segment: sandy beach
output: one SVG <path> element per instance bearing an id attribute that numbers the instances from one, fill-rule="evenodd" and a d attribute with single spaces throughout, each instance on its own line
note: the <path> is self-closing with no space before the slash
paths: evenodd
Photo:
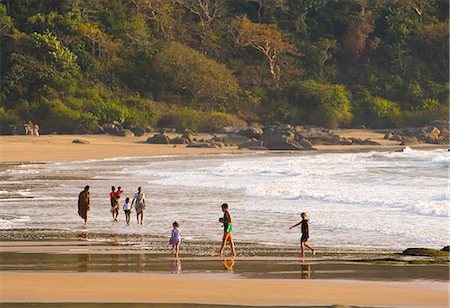
<path id="1" fill-rule="evenodd" d="M 236 259 L 225 261 L 213 255 L 195 256 L 200 244 L 212 251 L 218 247 L 218 242 L 204 243 L 186 242 L 191 251 L 183 253 L 178 270 L 170 270 L 175 261 L 167 254 L 167 247 L 159 250 L 153 247 L 164 247 L 160 238 L 145 246 L 116 244 L 125 240 L 106 243 L 79 235 L 69 235 L 65 241 L 50 239 L 59 237 L 53 231 L 39 230 L 29 238 L 18 228 L 10 238 L 6 229 L 2 231 L 3 239 L 0 243 L 0 302 L 6 305 L 16 303 L 130 303 L 272 306 L 278 305 L 295 306 L 329 306 L 336 305 L 374 307 L 449 307 L 448 261 L 442 260 L 435 264 L 428 265 L 429 259 L 396 259 L 390 254 L 374 256 L 329 253 L 324 252 L 316 259 L 307 258 L 306 263 L 300 263 L 297 247 L 279 254 L 281 247 L 246 250 L 247 243 L 240 243 L 240 253 Z M 183 145 L 150 145 L 145 142 L 147 137 L 124 138 L 105 135 L 45 135 L 41 136 L 0 136 L 0 160 L 5 170 L 11 164 L 31 162 L 58 162 L 121 157 L 136 157 L 170 155 L 239 154 L 249 152 L 230 147 L 213 149 L 187 148 Z M 366 130 L 340 130 L 335 132 L 344 137 L 369 138 L 382 144 L 378 146 L 317 146 L 318 152 L 338 152 L 396 151 L 405 148 L 397 142 L 384 140 L 382 132 Z M 445 148 L 441 146 L 419 144 L 416 148 Z M 75 139 L 87 140 L 89 144 L 76 144 L 71 142 Z M 226 262 L 232 262 L 235 269 L 226 269 Z"/>
<path id="2" fill-rule="evenodd" d="M 147 136 L 130 138 L 105 135 L 42 135 L 40 136 L 0 136 L 0 162 L 27 162 L 80 160 L 93 159 L 100 159 L 118 157 L 132 157 L 166 155 L 188 155 L 211 154 L 240 153 L 248 152 L 248 150 L 239 150 L 235 147 L 213 148 L 188 148 L 184 145 L 159 145 L 146 143 Z M 337 152 L 368 151 L 392 151 L 404 149 L 398 142 L 383 139 L 384 133 L 377 131 L 353 129 L 342 129 L 335 132 L 341 136 L 348 138 L 352 137 L 364 139 L 368 138 L 379 143 L 379 146 L 343 145 L 324 145 L 316 146 L 319 151 Z M 418 144 L 410 147 L 415 148 L 446 148 L 446 146 L 429 144 Z M 76 138 L 90 142 L 87 144 L 80 144 L 72 143 Z M 198 138 L 206 138 L 212 135 L 200 134 Z"/>

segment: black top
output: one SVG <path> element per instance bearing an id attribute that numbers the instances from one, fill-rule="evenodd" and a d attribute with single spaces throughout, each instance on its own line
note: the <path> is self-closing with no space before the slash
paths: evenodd
<path id="1" fill-rule="evenodd" d="M 302 234 L 304 234 L 309 236 L 309 231 L 308 222 L 310 221 L 306 220 L 302 220 L 301 223 L 301 230 Z"/>

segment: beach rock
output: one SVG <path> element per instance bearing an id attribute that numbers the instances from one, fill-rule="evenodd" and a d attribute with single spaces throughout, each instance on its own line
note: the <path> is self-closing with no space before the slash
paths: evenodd
<path id="1" fill-rule="evenodd" d="M 416 144 L 420 142 L 417 137 L 414 136 L 410 137 L 408 136 L 406 136 L 402 138 L 402 143 L 401 141 L 400 145 L 411 145 Z"/>
<path id="2" fill-rule="evenodd" d="M 151 127 L 146 127 L 145 129 L 146 133 L 156 132 L 155 131 L 155 129 Z"/>
<path id="3" fill-rule="evenodd" d="M 263 130 L 259 128 L 258 128 L 250 127 L 252 128 L 243 129 L 237 132 L 236 135 L 237 135 L 246 136 L 244 137 L 259 139 L 263 133 Z"/>
<path id="4" fill-rule="evenodd" d="M 145 135 L 146 131 L 146 129 L 141 127 L 130 127 L 130 131 L 132 131 L 133 132 L 135 136 L 140 137 Z"/>
<path id="5" fill-rule="evenodd" d="M 220 133 L 229 134 L 235 134 L 242 129 L 240 128 L 230 126 L 226 126 L 219 130 Z"/>
<path id="6" fill-rule="evenodd" d="M 80 139 L 76 139 L 72 141 L 72 143 L 81 144 L 89 144 L 90 142 L 86 140 Z"/>
<path id="7" fill-rule="evenodd" d="M 441 251 L 443 251 L 450 252 L 450 246 L 446 246 L 442 248 Z"/>
<path id="8" fill-rule="evenodd" d="M 177 137 L 173 139 L 172 139 L 171 143 L 174 144 L 187 144 L 191 143 L 191 140 L 188 139 L 182 136 L 181 137 Z"/>
<path id="9" fill-rule="evenodd" d="M 136 136 L 134 134 L 131 130 L 127 129 L 122 129 L 117 132 L 117 136 L 126 137 L 132 137 Z"/>
<path id="10" fill-rule="evenodd" d="M 242 143 L 249 142 L 250 140 L 250 138 L 244 136 L 236 135 L 226 135 L 222 137 L 221 140 L 217 140 L 217 141 L 222 142 L 226 145 L 239 145 Z"/>
<path id="11" fill-rule="evenodd" d="M 436 144 L 447 144 L 449 143 L 448 138 L 442 137 L 444 136 L 439 136 L 435 141 Z"/>
<path id="12" fill-rule="evenodd" d="M 445 129 L 449 129 L 449 121 L 445 120 L 434 120 L 430 122 L 425 126 L 434 127 L 435 127 L 439 129 L 440 130 Z"/>
<path id="13" fill-rule="evenodd" d="M 440 134 L 440 138 L 441 136 L 446 138 L 449 139 L 449 129 L 447 128 L 443 128 L 439 130 L 441 131 Z"/>
<path id="14" fill-rule="evenodd" d="M 341 138 L 340 144 L 343 145 L 352 145 L 352 140 L 351 140 L 347 138 Z"/>
<path id="15" fill-rule="evenodd" d="M 189 148 L 217 148 L 218 146 L 214 143 L 190 143 L 186 146 Z"/>
<path id="16" fill-rule="evenodd" d="M 263 147 L 263 141 L 250 141 L 240 144 L 238 148 L 241 149 L 251 149 L 256 148 Z"/>
<path id="17" fill-rule="evenodd" d="M 160 133 L 176 133 L 176 129 L 174 128 L 156 128 L 156 131 Z"/>
<path id="18" fill-rule="evenodd" d="M 387 132 L 384 136 L 384 139 L 389 140 L 394 136 L 394 132 L 390 131 L 391 132 Z"/>
<path id="19" fill-rule="evenodd" d="M 422 128 L 414 127 L 407 127 L 403 129 L 403 134 L 407 136 L 418 136 L 421 132 Z"/>
<path id="20" fill-rule="evenodd" d="M 121 130 L 123 129 L 123 127 L 121 123 L 117 121 L 113 121 L 112 123 L 115 127 L 116 129 Z"/>
<path id="21" fill-rule="evenodd" d="M 375 141 L 371 140 L 368 137 L 366 140 L 365 138 L 362 142 L 362 145 L 371 145 L 375 146 L 377 145 L 381 145 L 381 144 Z"/>
<path id="22" fill-rule="evenodd" d="M 166 134 L 162 133 L 161 133 L 147 139 L 147 143 L 154 144 L 170 144 L 170 139 Z"/>
<path id="23" fill-rule="evenodd" d="M 263 129 L 263 132 L 259 139 L 264 141 L 268 141 L 273 135 L 274 131 L 274 128 L 270 127 L 267 127 Z"/>
<path id="24" fill-rule="evenodd" d="M 402 141 L 402 136 L 398 135 L 400 134 L 395 133 L 389 140 L 396 141 Z"/>
<path id="25" fill-rule="evenodd" d="M 116 135 L 118 130 L 114 124 L 112 123 L 106 123 L 102 126 L 104 130 L 107 134 L 113 135 Z"/>
<path id="26" fill-rule="evenodd" d="M 316 150 L 318 149 L 314 148 L 312 143 L 307 139 L 303 138 L 304 139 L 300 139 L 299 142 L 300 145 L 307 150 Z"/>
<path id="27" fill-rule="evenodd" d="M 101 126 L 97 125 L 93 131 L 94 134 L 104 134 L 106 133 L 104 128 Z"/>
<path id="28" fill-rule="evenodd" d="M 290 141 L 281 139 L 280 140 L 272 141 L 268 141 L 264 143 L 264 146 L 269 150 L 305 150 L 300 144 L 294 141 Z"/>

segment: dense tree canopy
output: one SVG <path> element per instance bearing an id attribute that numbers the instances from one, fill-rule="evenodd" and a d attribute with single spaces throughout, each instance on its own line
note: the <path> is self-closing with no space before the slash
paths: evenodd
<path id="1" fill-rule="evenodd" d="M 44 132 L 68 132 L 93 129 L 97 125 L 116 120 L 128 126 L 169 125 L 199 129 L 216 129 L 218 125 L 284 122 L 340 127 L 364 125 L 371 127 L 421 125 L 430 120 L 448 117 L 449 69 L 449 9 L 447 0 L 165 0 L 0 0 L 0 121 L 2 133 L 8 133 L 30 120 L 39 122 Z"/>

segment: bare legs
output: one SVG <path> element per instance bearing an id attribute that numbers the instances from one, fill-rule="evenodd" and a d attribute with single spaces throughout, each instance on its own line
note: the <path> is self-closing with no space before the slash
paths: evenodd
<path id="1" fill-rule="evenodd" d="M 126 214 L 125 212 L 126 220 L 127 225 L 129 225 L 130 219 L 130 214 L 128 211 Z"/>
<path id="2" fill-rule="evenodd" d="M 176 245 L 172 245 L 172 250 L 171 254 L 175 254 L 175 257 L 178 258 L 179 253 L 180 245 L 178 242 Z"/>
<path id="3" fill-rule="evenodd" d="M 308 245 L 307 242 L 301 242 L 301 257 L 304 258 L 305 258 L 305 251 L 304 247 L 306 247 L 310 249 L 312 252 L 314 257 L 315 255 L 315 249 Z"/>
<path id="4" fill-rule="evenodd" d="M 219 252 L 219 253 L 221 257 L 223 256 L 223 252 L 226 244 L 228 242 L 230 243 L 231 253 L 232 251 L 232 256 L 236 256 L 236 253 L 233 238 L 232 239 L 232 234 L 228 232 L 224 232 L 224 234 L 221 246 Z"/>
<path id="5" fill-rule="evenodd" d="M 141 212 L 137 214 L 137 224 L 138 224 L 142 225 L 143 223 L 143 215 L 144 217 L 143 212 L 142 210 Z"/>

